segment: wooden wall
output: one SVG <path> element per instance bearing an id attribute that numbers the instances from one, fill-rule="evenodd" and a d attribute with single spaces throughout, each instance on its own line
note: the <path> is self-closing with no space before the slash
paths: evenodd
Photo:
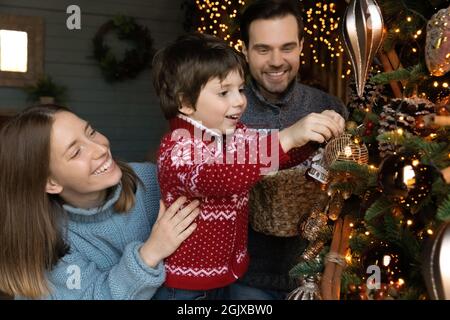
<path id="1" fill-rule="evenodd" d="M 157 149 L 161 137 L 167 126 L 159 107 L 151 82 L 150 69 L 145 70 L 136 79 L 114 84 L 107 83 L 102 76 L 100 69 L 92 58 L 92 40 L 99 27 L 117 13 L 135 17 L 138 23 L 148 26 L 154 41 L 156 50 L 182 33 L 183 13 L 180 8 L 181 0 L 79 0 L 75 1 L 61 0 L 0 0 L 0 13 L 29 16 L 39 16 L 45 18 L 45 73 L 53 77 L 56 82 L 68 87 L 69 100 L 67 104 L 82 117 L 90 121 L 96 128 L 110 139 L 115 156 L 128 161 L 140 161 Z M 21 89 L 0 87 L 0 110 L 21 110 L 27 106 L 26 97 Z M 69 16 L 65 9 L 72 4 L 77 4 L 81 9 L 81 30 L 67 30 L 66 21 Z M 107 38 L 118 54 L 124 50 L 124 44 L 112 36 Z"/>

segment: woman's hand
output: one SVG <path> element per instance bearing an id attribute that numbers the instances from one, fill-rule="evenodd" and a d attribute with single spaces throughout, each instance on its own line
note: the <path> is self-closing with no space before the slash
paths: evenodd
<path id="1" fill-rule="evenodd" d="M 157 220 L 153 226 L 149 239 L 143 245 L 140 250 L 140 254 L 145 263 L 149 266 L 153 268 L 162 260 L 170 255 L 180 246 L 182 242 L 190 236 L 196 228 L 197 224 L 193 222 L 200 212 L 198 200 L 194 200 L 181 210 L 180 209 L 186 201 L 186 197 L 180 197 L 166 210 L 164 203 L 160 199 L 160 208 Z"/>

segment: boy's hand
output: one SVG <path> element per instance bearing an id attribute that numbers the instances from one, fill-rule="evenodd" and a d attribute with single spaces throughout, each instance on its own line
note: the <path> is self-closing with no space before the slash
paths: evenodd
<path id="1" fill-rule="evenodd" d="M 169 256 L 180 246 L 182 242 L 192 234 L 197 225 L 193 222 L 200 212 L 199 207 L 199 201 L 195 200 L 188 204 L 187 206 L 180 210 L 181 206 L 186 202 L 186 197 L 180 197 L 166 210 L 164 203 L 160 200 L 160 208 L 157 220 L 153 226 L 149 239 L 143 245 L 140 250 L 140 254 L 145 263 L 151 267 L 155 267 L 160 261 Z"/>
<path id="2" fill-rule="evenodd" d="M 345 124 L 344 118 L 336 112 L 332 110 L 326 110 L 321 113 L 312 113 L 306 116 L 289 127 L 280 132 L 280 143 L 282 148 L 286 152 L 295 147 L 300 147 L 311 141 L 322 143 L 340 135 L 344 132 Z"/>

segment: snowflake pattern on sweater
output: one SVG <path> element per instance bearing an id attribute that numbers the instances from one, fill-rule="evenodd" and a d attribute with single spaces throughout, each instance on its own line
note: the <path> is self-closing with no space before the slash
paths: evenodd
<path id="1" fill-rule="evenodd" d="M 205 290 L 223 287 L 232 283 L 247 270 L 249 259 L 247 251 L 248 204 L 249 190 L 261 177 L 262 170 L 272 166 L 274 158 L 282 165 L 293 161 L 287 153 L 283 152 L 279 144 L 278 133 L 262 134 L 254 130 L 250 131 L 243 124 L 238 124 L 236 131 L 225 138 L 191 119 L 181 115 L 170 121 L 171 131 L 162 140 L 158 154 L 158 176 L 163 200 L 168 207 L 180 196 L 185 196 L 189 199 L 186 204 L 195 199 L 200 200 L 200 214 L 196 221 L 197 229 L 166 261 L 166 287 L 191 290 Z M 258 154 L 264 147 L 271 152 L 269 156 L 263 158 L 263 152 Z M 303 155 L 297 159 L 301 161 L 308 155 Z"/>

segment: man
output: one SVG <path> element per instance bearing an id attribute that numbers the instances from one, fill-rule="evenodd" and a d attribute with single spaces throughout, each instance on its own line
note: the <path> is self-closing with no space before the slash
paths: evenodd
<path id="1" fill-rule="evenodd" d="M 292 1 L 256 0 L 247 8 L 242 17 L 240 28 L 243 42 L 243 51 L 249 66 L 251 78 L 246 88 L 248 107 L 241 120 L 250 127 L 270 129 L 284 129 L 303 117 L 312 125 L 320 125 L 320 120 L 316 118 L 317 114 L 329 109 L 333 110 L 347 118 L 347 111 L 339 100 L 319 90 L 300 84 L 297 79 L 303 42 L 303 23 L 296 5 Z M 299 255 L 306 242 L 298 237 L 277 237 L 257 232 L 249 227 L 249 251 L 251 259 L 249 270 L 242 280 L 233 285 L 230 291 L 230 299 L 284 299 L 287 293 L 297 287 L 296 280 L 289 277 L 289 271 L 298 261 Z M 265 210 L 271 210 L 270 206 Z"/>

